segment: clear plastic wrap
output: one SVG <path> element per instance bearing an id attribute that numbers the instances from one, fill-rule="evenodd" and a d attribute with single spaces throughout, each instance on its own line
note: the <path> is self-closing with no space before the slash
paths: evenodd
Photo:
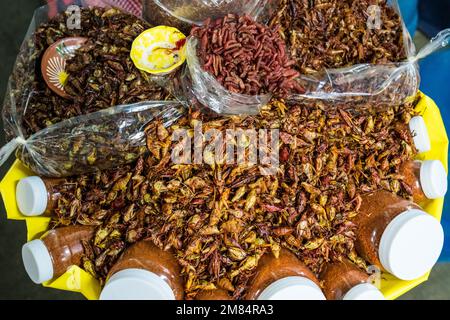
<path id="1" fill-rule="evenodd" d="M 175 86 L 177 89 L 173 92 L 180 100 L 185 101 L 189 104 L 194 104 L 197 102 L 219 114 L 257 114 L 262 106 L 269 102 L 272 94 L 258 95 L 253 96 L 242 94 L 232 93 L 225 88 L 216 80 L 214 76 L 202 69 L 197 54 L 197 39 L 193 37 L 189 37 L 186 49 L 187 63 L 179 78 L 175 80 Z"/>
<path id="2" fill-rule="evenodd" d="M 324 70 L 324 72 L 313 76 L 302 75 L 299 79 L 300 85 L 305 88 L 306 93 L 297 95 L 290 96 L 289 99 L 296 100 L 319 99 L 334 101 L 352 101 L 354 100 L 368 102 L 385 103 L 390 103 L 394 101 L 400 103 L 405 100 L 416 95 L 420 84 L 420 77 L 419 68 L 417 62 L 431 54 L 449 45 L 450 37 L 450 29 L 445 29 L 438 34 L 431 42 L 421 49 L 417 55 L 410 56 L 407 61 L 396 63 L 373 65 L 375 64 L 361 64 L 345 68 Z"/>
<path id="3" fill-rule="evenodd" d="M 143 0 L 143 14 L 144 18 L 152 23 L 158 24 L 169 25 L 176 27 L 185 32 L 189 32 L 190 26 L 194 25 L 201 25 L 207 18 L 214 19 L 224 16 L 229 13 L 246 14 L 256 18 L 263 9 L 268 0 Z"/>
<path id="4" fill-rule="evenodd" d="M 155 118 L 161 119 L 163 124 L 169 125 L 184 113 L 184 108 L 176 101 L 154 101 L 151 94 L 145 95 L 140 92 L 149 86 L 145 75 L 138 72 L 131 75 L 140 79 L 127 82 L 128 88 L 120 89 L 120 95 L 127 90 L 135 93 L 132 99 L 122 98 L 130 103 L 115 103 L 113 98 L 104 103 L 105 95 L 100 91 L 109 89 L 104 86 L 101 90 L 94 87 L 92 92 L 85 92 L 84 97 L 93 92 L 100 92 L 96 100 L 92 99 L 92 109 L 82 103 L 64 104 L 64 99 L 54 94 L 42 94 L 50 91 L 46 86 L 40 70 L 42 55 L 47 46 L 36 40 L 36 32 L 47 19 L 48 7 L 41 7 L 36 11 L 24 42 L 22 46 L 9 81 L 3 108 L 3 121 L 8 143 L 0 150 L 0 166 L 17 149 L 17 157 L 36 174 L 49 177 L 61 177 L 92 172 L 122 165 L 131 162 L 144 152 L 146 140 L 144 130 L 147 124 Z M 64 33 L 48 27 L 47 38 L 56 38 L 78 36 L 77 30 L 65 29 Z M 38 126 L 35 122 L 36 116 L 31 120 L 28 113 L 33 102 L 34 114 L 39 114 L 43 120 Z M 109 18 L 115 11 L 106 10 L 104 14 Z M 115 91 L 111 90 L 111 95 L 117 94 L 119 88 Z M 81 15 L 83 28 L 85 16 Z M 138 81 L 138 86 L 133 86 L 133 81 Z M 86 108 L 82 113 L 78 108 Z M 123 39 L 119 39 L 116 43 L 120 44 Z"/>
<path id="5" fill-rule="evenodd" d="M 373 64 L 369 63 L 352 65 L 344 68 L 328 69 L 308 75 L 302 74 L 298 79 L 299 84 L 305 89 L 305 93 L 290 95 L 289 100 L 304 101 L 311 99 L 319 99 L 331 101 L 342 101 L 368 103 L 379 105 L 395 102 L 399 104 L 415 96 L 419 90 L 420 80 L 418 61 L 449 44 L 450 34 L 450 29 L 443 30 L 428 44 L 417 53 L 414 44 L 402 18 L 399 5 L 397 0 L 389 0 L 388 3 L 400 17 L 402 25 L 402 40 L 407 60 L 391 63 Z M 272 15 L 275 11 L 275 2 L 270 0 L 260 18 Z"/>
<path id="6" fill-rule="evenodd" d="M 307 102 L 321 100 L 332 102 L 328 105 L 333 105 L 333 101 L 350 102 L 349 107 L 355 109 L 362 109 L 358 105 L 371 103 L 372 107 L 382 106 L 394 102 L 400 104 L 415 96 L 419 88 L 420 80 L 418 61 L 437 50 L 448 45 L 450 30 L 444 30 L 417 54 L 414 45 L 408 32 L 402 21 L 402 42 L 407 60 L 399 62 L 374 64 L 368 63 L 335 69 L 326 69 L 322 72 L 307 74 L 302 74 L 297 78 L 299 86 L 303 89 L 301 94 L 289 94 L 286 99 Z M 228 92 L 213 76 L 202 69 L 196 50 L 197 46 L 197 40 L 190 37 L 187 46 L 187 65 L 179 77 L 174 79 L 175 88 L 174 93 L 181 101 L 187 101 L 191 104 L 197 102 L 219 114 L 255 114 L 259 112 L 260 107 L 270 100 L 271 95 L 249 96 Z M 259 22 L 266 22 L 269 16 L 274 15 L 276 10 L 276 1 L 267 1 L 264 8 L 260 11 Z M 395 0 L 388 3 L 401 18 L 397 1 Z"/>
<path id="7" fill-rule="evenodd" d="M 85 115 L 65 120 L 40 131 L 25 139 L 20 133 L 20 126 L 15 126 L 17 137 L 12 140 L 0 150 L 0 165 L 17 149 L 17 157 L 34 172 L 40 175 L 48 177 L 62 177 L 93 172 L 118 166 L 134 161 L 146 151 L 146 137 L 144 131 L 149 122 L 157 118 L 162 120 L 163 124 L 169 126 L 184 114 L 184 109 L 178 102 L 166 102 L 154 101 L 114 107 Z"/>

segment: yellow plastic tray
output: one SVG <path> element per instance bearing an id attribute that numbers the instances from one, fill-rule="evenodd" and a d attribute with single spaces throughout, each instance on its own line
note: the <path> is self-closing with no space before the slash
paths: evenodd
<path id="1" fill-rule="evenodd" d="M 25 220 L 27 227 L 27 239 L 28 241 L 38 237 L 47 230 L 50 219 L 43 217 L 25 217 L 21 215 L 17 207 L 15 197 L 15 188 L 18 180 L 33 174 L 18 161 L 16 161 L 0 183 L 0 190 L 6 209 L 8 219 L 21 220 Z M 421 93 L 421 100 L 416 109 L 423 115 L 430 134 L 432 148 L 429 152 L 419 155 L 419 159 L 423 160 L 430 159 L 436 159 L 441 160 L 447 171 L 448 165 L 448 140 L 445 128 L 439 110 L 434 101 Z M 59 289 L 73 291 L 82 293 L 87 299 L 98 299 L 100 292 L 100 286 L 98 281 L 79 267 L 73 266 L 61 277 L 53 281 L 45 283 L 44 286 Z M 428 279 L 429 274 L 412 281 L 403 281 L 383 272 L 381 284 L 381 289 L 387 299 L 394 299 L 410 290 Z M 424 208 L 427 212 L 440 220 L 443 208 L 443 199 L 436 199 Z"/>

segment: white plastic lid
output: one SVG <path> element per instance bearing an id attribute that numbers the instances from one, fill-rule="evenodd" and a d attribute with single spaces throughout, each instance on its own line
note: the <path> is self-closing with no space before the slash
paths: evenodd
<path id="1" fill-rule="evenodd" d="M 39 177 L 35 176 L 31 176 L 20 180 L 17 185 L 16 190 L 16 201 L 19 209 L 21 213 L 27 216 L 36 216 L 41 215 L 45 212 L 47 205 L 47 190 L 43 180 Z"/>
<path id="2" fill-rule="evenodd" d="M 326 300 L 324 295 L 320 288 L 316 283 L 309 279 L 304 277 L 296 276 L 288 277 L 276 281 L 271 284 L 265 289 L 262 292 L 258 297 L 257 300 Z"/>
<path id="3" fill-rule="evenodd" d="M 373 285 L 369 283 L 363 283 L 357 285 L 352 288 L 344 295 L 343 300 L 385 300 L 384 296 L 378 288 Z"/>
<path id="4" fill-rule="evenodd" d="M 155 274 L 146 270 L 130 268 L 119 271 L 112 276 L 106 284 L 100 296 L 100 300 L 175 300 L 175 296 L 170 286 L 162 278 Z"/>
<path id="5" fill-rule="evenodd" d="M 433 199 L 440 198 L 444 197 L 447 191 L 447 174 L 443 165 L 440 160 L 428 160 L 422 162 L 420 169 L 420 183 L 423 191 L 425 195 L 428 199 Z"/>
<path id="6" fill-rule="evenodd" d="M 443 247 L 444 237 L 443 229 L 439 221 L 427 213 L 417 209 L 411 209 L 400 214 L 391 221 L 383 233 L 380 241 L 379 250 L 379 256 L 382 266 L 389 272 L 398 278 L 404 280 L 413 280 L 423 275 L 432 268 L 437 261 Z"/>
<path id="7" fill-rule="evenodd" d="M 50 255 L 48 250 L 42 240 L 33 240 L 23 245 L 22 250 L 22 257 L 23 263 L 27 273 L 31 279 L 34 283 L 39 284 L 51 280 L 53 277 L 53 266 L 52 259 Z"/>
<path id="8" fill-rule="evenodd" d="M 431 149 L 431 144 L 426 124 L 422 116 L 415 116 L 410 120 L 409 125 L 410 130 L 413 137 L 413 141 L 415 146 L 419 153 L 426 152 Z"/>

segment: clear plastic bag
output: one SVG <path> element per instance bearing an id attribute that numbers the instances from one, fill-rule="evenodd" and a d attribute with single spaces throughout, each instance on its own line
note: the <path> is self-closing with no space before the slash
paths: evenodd
<path id="1" fill-rule="evenodd" d="M 293 100 L 312 101 L 319 99 L 333 101 L 345 101 L 366 103 L 383 104 L 395 102 L 400 104 L 409 98 L 415 96 L 419 88 L 420 78 L 417 61 L 445 45 L 448 41 L 446 31 L 444 31 L 417 55 L 409 33 L 401 20 L 403 27 L 402 35 L 405 55 L 409 58 L 406 61 L 382 64 L 360 64 L 338 69 L 326 69 L 322 72 L 300 75 L 298 79 L 299 86 L 303 88 L 306 93 L 289 95 L 286 99 Z M 189 39 L 187 46 L 187 66 L 179 79 L 174 78 L 174 82 L 178 89 L 173 90 L 180 100 L 186 99 L 191 104 L 197 102 L 218 113 L 225 114 L 257 114 L 260 107 L 269 101 L 270 95 L 252 97 L 230 93 L 218 83 L 213 76 L 203 71 L 199 63 L 196 53 L 196 44 L 195 39 Z M 259 13 L 259 22 L 265 22 L 276 12 L 277 2 L 267 0 Z M 401 18 L 401 16 L 397 1 L 393 0 L 390 4 Z"/>
<path id="2" fill-rule="evenodd" d="M 417 62 L 431 54 L 449 45 L 450 37 L 450 29 L 445 29 L 438 34 L 431 42 L 421 49 L 417 55 L 412 56 L 405 62 L 375 65 L 371 64 L 361 64 L 345 68 L 325 70 L 323 73 L 313 76 L 307 76 L 303 75 L 299 78 L 299 82 L 305 89 L 307 93 L 289 96 L 290 100 L 320 99 L 334 101 L 355 101 L 379 103 L 388 103 L 393 102 L 400 103 L 415 95 L 419 89 L 420 81 L 420 77 L 419 68 Z"/>
<path id="3" fill-rule="evenodd" d="M 397 0 L 391 0 L 387 3 L 399 14 L 402 24 L 404 50 L 408 60 L 399 62 L 382 64 L 358 64 L 344 68 L 332 69 L 325 69 L 324 71 L 309 75 L 301 75 L 298 79 L 299 84 L 305 89 L 305 94 L 293 94 L 287 99 L 306 101 L 310 99 L 319 99 L 333 101 L 344 101 L 379 104 L 381 105 L 394 102 L 400 104 L 416 95 L 420 85 L 419 60 L 448 45 L 450 29 L 443 30 L 427 45 L 417 54 L 413 41 L 403 21 L 398 2 Z M 265 9 L 266 13 L 275 11 L 270 3 Z"/>
<path id="4" fill-rule="evenodd" d="M 254 96 L 234 93 L 230 92 L 217 81 L 214 76 L 202 69 L 197 54 L 197 39 L 193 37 L 189 37 L 187 43 L 186 49 L 187 63 L 183 70 L 177 75 L 172 84 L 174 88 L 172 93 L 181 101 L 185 101 L 186 104 L 191 105 L 199 104 L 210 109 L 219 114 L 257 114 L 262 106 L 268 103 L 271 98 L 271 94 L 259 95 Z"/>
<path id="5" fill-rule="evenodd" d="M 268 0 L 143 0 L 143 14 L 145 19 L 156 24 L 170 25 L 176 27 L 185 32 L 189 32 L 191 25 L 201 25 L 207 18 L 214 19 L 224 16 L 229 13 L 241 14 L 248 14 L 255 19 L 264 8 Z"/>
<path id="6" fill-rule="evenodd" d="M 19 126 L 15 126 L 17 137 L 12 140 L 0 150 L 0 165 L 17 149 L 17 157 L 36 174 L 48 177 L 62 177 L 93 172 L 119 166 L 132 162 L 147 151 L 145 129 L 149 122 L 155 119 L 160 119 L 165 126 L 169 126 L 184 114 L 185 109 L 177 102 L 150 101 L 130 105 L 118 106 L 85 115 L 68 119 L 51 126 L 36 133 L 26 139 L 20 134 Z"/>
<path id="7" fill-rule="evenodd" d="M 48 44 L 48 40 L 43 44 L 36 40 L 36 32 L 48 18 L 48 7 L 42 7 L 36 10 L 9 81 L 3 108 L 3 119 L 6 136 L 9 142 L 0 150 L 0 166 L 17 148 L 17 156 L 23 163 L 37 174 L 49 177 L 61 177 L 92 172 L 122 165 L 131 162 L 144 152 L 146 142 L 144 130 L 147 124 L 155 118 L 161 119 L 163 124 L 169 125 L 184 113 L 184 108 L 180 103 L 173 101 L 154 101 L 150 99 L 133 98 L 133 102 L 125 103 L 107 104 L 92 110 L 88 109 L 73 114 L 68 110 L 61 104 L 62 98 L 54 94 L 48 94 L 43 101 L 43 92 L 49 93 L 50 89 L 46 86 L 41 73 L 41 57 Z M 56 39 L 79 35 L 77 29 L 62 32 L 53 28 L 48 28 L 45 34 L 50 38 L 56 34 Z M 43 122 L 38 125 L 32 124 L 28 112 L 32 103 L 36 103 L 32 106 L 48 124 L 43 127 Z M 138 74 L 141 87 L 150 84 L 145 79 L 145 75 Z M 46 117 L 50 111 L 58 110 L 59 117 Z M 127 83 L 133 91 L 131 84 L 134 79 Z M 109 9 L 104 15 L 110 15 Z M 106 9 L 110 7 L 105 3 Z M 47 109 L 50 104 L 52 109 Z M 97 24 L 102 25 L 101 21 Z"/>

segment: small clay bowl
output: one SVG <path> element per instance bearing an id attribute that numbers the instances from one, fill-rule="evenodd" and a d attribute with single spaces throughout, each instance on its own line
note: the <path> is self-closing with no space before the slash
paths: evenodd
<path id="1" fill-rule="evenodd" d="M 87 38 L 79 37 L 68 37 L 60 40 L 51 45 L 44 53 L 41 63 L 41 69 L 42 75 L 48 87 L 55 93 L 64 98 L 71 97 L 64 91 L 64 86 L 68 76 L 67 72 L 65 70 L 67 60 L 73 57 L 75 53 L 87 40 Z"/>

